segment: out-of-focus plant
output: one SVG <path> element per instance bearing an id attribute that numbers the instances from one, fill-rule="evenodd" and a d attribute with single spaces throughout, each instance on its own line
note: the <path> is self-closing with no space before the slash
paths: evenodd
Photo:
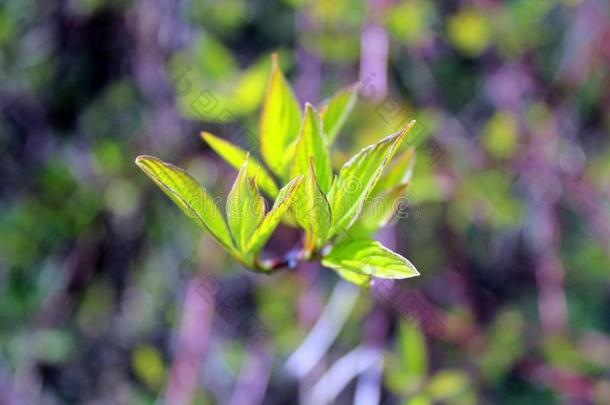
<path id="1" fill-rule="evenodd" d="M 226 221 L 212 196 L 187 172 L 155 157 L 138 156 L 136 163 L 189 217 L 212 234 L 218 243 L 247 268 L 260 272 L 270 272 L 284 268 L 295 268 L 300 261 L 320 260 L 324 266 L 334 269 L 341 277 L 367 288 L 374 277 L 400 279 L 417 276 L 418 272 L 408 260 L 374 240 L 370 237 L 390 220 L 409 184 L 414 158 L 414 149 L 408 148 L 393 159 L 414 123 L 410 123 L 403 129 L 363 149 L 354 156 L 335 175 L 331 163 L 330 148 L 356 101 L 359 86 L 354 85 L 340 91 L 319 109 L 307 103 L 303 113 L 278 64 L 278 56 L 274 56 L 260 123 L 260 146 L 262 158 L 270 170 L 244 150 L 207 132 L 202 133 L 203 140 L 239 172 L 226 201 Z M 278 258 L 264 260 L 260 258 L 261 251 L 281 221 L 304 230 L 303 246 Z M 258 187 L 270 197 L 276 200 L 267 214 L 265 200 Z M 278 187 L 276 179 L 285 186 Z"/>
<path id="2" fill-rule="evenodd" d="M 428 362 L 428 350 L 425 338 L 421 330 L 413 325 L 405 323 L 400 323 L 394 352 L 387 359 L 388 365 L 386 373 L 386 384 L 390 390 L 410 399 L 403 404 L 414 405 L 424 405 L 451 400 L 451 403 L 462 404 L 469 404 L 476 403 L 476 398 L 472 389 L 469 375 L 462 370 L 449 368 L 431 372 Z"/>

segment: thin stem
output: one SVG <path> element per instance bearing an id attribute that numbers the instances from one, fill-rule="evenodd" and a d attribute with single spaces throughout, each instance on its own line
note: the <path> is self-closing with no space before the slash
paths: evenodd
<path id="1" fill-rule="evenodd" d="M 243 404 L 256 405 L 263 403 L 265 395 L 271 374 L 272 356 L 262 347 L 252 347 L 248 352 L 241 369 L 239 379 L 237 382 L 231 399 L 228 405 L 241 405 Z"/>
<path id="2" fill-rule="evenodd" d="M 281 257 L 273 258 L 255 262 L 255 271 L 270 274 L 286 269 L 289 270 L 296 270 L 299 266 L 301 262 L 312 261 L 319 257 L 317 252 L 308 252 L 303 248 L 298 250 L 294 249 L 288 252 L 285 256 Z"/>
<path id="3" fill-rule="evenodd" d="M 378 350 L 363 346 L 358 346 L 335 362 L 329 370 L 322 376 L 311 390 L 308 397 L 304 402 L 308 405 L 324 405 L 334 403 L 337 397 L 353 379 L 366 370 L 382 361 L 382 357 L 377 354 Z"/>
<path id="4" fill-rule="evenodd" d="M 341 281 L 336 284 L 329 300 L 324 310 L 309 334 L 298 349 L 289 358 L 286 363 L 286 368 L 296 376 L 303 378 L 319 363 L 335 340 L 350 314 L 357 300 L 359 293 L 357 288 L 353 285 Z"/>
<path id="5" fill-rule="evenodd" d="M 165 395 L 167 403 L 176 404 L 190 404 L 195 396 L 200 376 L 201 363 L 207 351 L 210 340 L 210 334 L 215 304 L 215 291 L 202 291 L 200 287 L 204 279 L 200 277 L 193 277 L 188 283 L 178 341 L 178 347 L 172 365 L 168 384 Z M 202 298 L 201 293 L 207 294 Z"/>

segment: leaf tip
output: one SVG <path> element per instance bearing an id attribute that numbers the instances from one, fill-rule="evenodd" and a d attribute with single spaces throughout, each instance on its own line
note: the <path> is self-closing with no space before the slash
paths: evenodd
<path id="1" fill-rule="evenodd" d="M 248 168 L 250 156 L 250 152 L 246 152 L 245 159 L 242 165 L 239 170 L 238 177 L 242 175 L 247 175 Z"/>
<path id="2" fill-rule="evenodd" d="M 400 132 L 400 137 L 404 138 L 410 131 L 414 126 L 416 124 L 416 120 L 414 119 L 410 121 L 405 125 L 405 126 Z"/>
<path id="3" fill-rule="evenodd" d="M 408 124 L 403 127 L 400 131 L 392 136 L 393 138 L 393 148 L 395 149 L 401 144 L 415 124 L 417 120 L 411 120 Z"/>
<path id="4" fill-rule="evenodd" d="M 272 66 L 274 69 L 279 67 L 279 53 L 276 51 L 271 54 L 272 64 Z"/>
<path id="5" fill-rule="evenodd" d="M 299 187 L 303 181 L 304 181 L 305 177 L 304 175 L 299 175 L 292 180 L 293 186 L 295 188 Z"/>
<path id="6" fill-rule="evenodd" d="M 201 138 L 207 143 L 209 144 L 211 139 L 212 141 L 217 137 L 215 136 L 209 132 L 205 131 L 202 131 L 200 134 Z"/>
<path id="7" fill-rule="evenodd" d="M 145 165 L 145 164 L 147 161 L 156 160 L 157 158 L 147 155 L 140 155 L 136 157 L 135 161 L 134 161 L 137 166 L 143 169 L 144 169 Z"/>

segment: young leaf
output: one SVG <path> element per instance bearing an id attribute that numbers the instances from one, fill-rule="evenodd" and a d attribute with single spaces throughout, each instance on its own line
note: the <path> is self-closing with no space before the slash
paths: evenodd
<path id="1" fill-rule="evenodd" d="M 229 227 L 236 243 L 240 250 L 244 251 L 253 233 L 262 220 L 265 215 L 265 201 L 259 193 L 256 185 L 254 179 L 248 177 L 247 173 L 248 169 L 248 161 L 246 161 L 240 170 L 227 199 L 226 209 Z"/>
<path id="2" fill-rule="evenodd" d="M 208 230 L 215 239 L 230 252 L 235 253 L 235 248 L 226 223 L 222 214 L 211 197 L 203 187 L 185 171 L 173 165 L 166 163 L 155 157 L 149 156 L 138 156 L 135 162 L 161 189 L 182 211 L 199 225 Z"/>
<path id="3" fill-rule="evenodd" d="M 309 169 L 304 181 L 304 184 L 297 195 L 297 203 L 293 205 L 293 211 L 298 223 L 302 226 L 306 233 L 306 249 L 311 252 L 321 243 L 325 242 L 327 234 L 331 224 L 331 213 L 329 204 L 319 185 L 314 167 L 313 157 L 310 161 Z"/>
<path id="4" fill-rule="evenodd" d="M 202 132 L 201 135 L 204 140 L 209 146 L 232 166 L 239 170 L 246 161 L 249 153 L 226 141 L 207 132 Z M 248 177 L 257 177 L 257 181 L 261 188 L 271 197 L 276 198 L 278 189 L 273 179 L 259 162 L 252 157 L 249 157 L 248 172 Z"/>
<path id="5" fill-rule="evenodd" d="M 284 181 L 288 181 L 291 177 L 290 176 L 294 160 L 295 153 L 297 144 L 299 139 L 297 138 L 290 143 L 284 152 L 281 158 L 281 162 L 279 166 L 279 172 L 284 174 L 282 178 Z"/>
<path id="6" fill-rule="evenodd" d="M 280 190 L 272 208 L 267 214 L 263 220 L 256 229 L 252 235 L 245 250 L 256 256 L 264 246 L 288 209 L 295 200 L 296 194 L 302 183 L 304 177 L 297 177 Z"/>
<path id="7" fill-rule="evenodd" d="M 390 279 L 400 279 L 418 276 L 419 272 L 415 268 L 407 259 L 396 253 L 386 248 L 376 241 L 368 239 L 349 239 L 333 247 L 329 254 L 323 258 L 322 264 L 327 267 L 344 271 L 350 271 L 358 274 Z"/>
<path id="8" fill-rule="evenodd" d="M 383 193 L 396 188 L 396 187 L 407 184 L 411 179 L 415 162 L 415 149 L 411 147 L 405 151 L 392 163 L 381 177 L 371 192 L 371 196 L 377 196 Z"/>
<path id="9" fill-rule="evenodd" d="M 349 228 L 358 217 L 366 199 L 379 178 L 381 173 L 393 155 L 397 147 L 404 138 L 406 134 L 412 126 L 412 123 L 399 133 L 389 136 L 375 144 L 366 147 L 348 161 L 342 168 L 329 193 L 329 198 L 333 220 L 330 235 Z"/>
<path id="10" fill-rule="evenodd" d="M 283 154 L 290 143 L 297 137 L 301 120 L 301 112 L 299 104 L 293 92 L 282 73 L 279 66 L 278 55 L 274 53 L 272 63 L 272 70 L 264 102 L 260 125 L 261 146 L 263 158 L 270 168 L 281 177 L 285 176 L 281 168 Z"/>
<path id="11" fill-rule="evenodd" d="M 399 340 L 399 346 L 400 364 L 403 368 L 405 380 L 410 381 L 419 382 L 426 378 L 428 371 L 428 353 L 424 334 L 421 329 L 412 323 L 408 323 L 403 321 L 400 325 Z"/>
<path id="12" fill-rule="evenodd" d="M 373 277 L 368 275 L 364 275 L 340 268 L 334 268 L 333 270 L 343 279 L 352 283 L 358 286 L 366 289 L 370 288 Z"/>
<path id="13" fill-rule="evenodd" d="M 313 158 L 318 182 L 323 193 L 327 193 L 330 187 L 332 179 L 332 168 L 325 137 L 323 133 L 321 121 L 317 112 L 312 105 L 308 103 L 305 109 L 305 114 L 297 142 L 295 151 L 294 160 L 291 173 L 291 177 L 295 177 L 301 175 L 306 175 L 309 171 L 310 163 Z"/>
<path id="14" fill-rule="evenodd" d="M 362 212 L 358 219 L 350 228 L 348 232 L 351 237 L 367 237 L 372 235 L 386 225 L 392 218 L 401 204 L 401 199 L 404 195 L 408 187 L 408 183 L 396 187 L 379 195 L 373 195 L 373 192 L 366 200 Z"/>
<path id="15" fill-rule="evenodd" d="M 323 121 L 324 129 L 327 136 L 328 144 L 331 145 L 341 129 L 354 106 L 356 102 L 358 93 L 358 85 L 353 85 L 339 91 L 338 93 L 334 95 L 327 105 L 322 109 L 321 114 Z"/>

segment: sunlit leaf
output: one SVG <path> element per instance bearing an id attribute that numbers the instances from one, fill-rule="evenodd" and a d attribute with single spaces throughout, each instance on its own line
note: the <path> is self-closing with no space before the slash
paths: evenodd
<path id="1" fill-rule="evenodd" d="M 296 193 L 303 182 L 303 177 L 297 177 L 280 190 L 272 208 L 254 232 L 247 246 L 246 250 L 255 255 L 263 248 L 282 218 L 296 198 Z"/>
<path id="2" fill-rule="evenodd" d="M 498 158 L 509 158 L 517 151 L 518 144 L 519 124 L 517 119 L 511 112 L 500 110 L 494 114 L 487 124 L 484 130 L 482 141 L 487 150 L 494 156 Z"/>
<path id="3" fill-rule="evenodd" d="M 274 54 L 271 73 L 264 102 L 260 125 L 261 147 L 263 157 L 265 161 L 273 171 L 282 177 L 286 174 L 282 172 L 282 158 L 288 145 L 297 137 L 301 120 L 301 112 L 298 101 L 280 69 L 277 54 Z"/>
<path id="4" fill-rule="evenodd" d="M 168 68 L 177 96 L 177 104 L 182 114 L 192 119 L 198 120 L 230 123 L 233 126 L 238 118 L 252 113 L 260 108 L 266 88 L 266 83 L 271 64 L 268 57 L 260 58 L 243 70 L 239 69 L 233 57 L 229 60 L 224 59 L 226 54 L 231 55 L 227 49 L 218 54 L 218 47 L 220 43 L 216 40 L 210 40 L 211 36 L 207 35 L 198 35 L 193 48 L 189 48 L 176 53 L 169 61 Z"/>
<path id="5" fill-rule="evenodd" d="M 398 346 L 400 357 L 400 364 L 403 370 L 406 374 L 408 380 L 412 380 L 420 381 L 424 379 L 428 371 L 428 357 L 426 343 L 424 334 L 415 324 L 402 322 L 400 326 L 400 331 L 399 335 Z"/>
<path id="6" fill-rule="evenodd" d="M 355 272 L 338 267 L 333 269 L 341 278 L 358 286 L 366 289 L 370 288 L 371 283 L 373 279 L 372 276 L 360 274 Z"/>
<path id="7" fill-rule="evenodd" d="M 232 82 L 236 83 L 229 108 L 235 114 L 247 114 L 255 111 L 259 108 L 266 90 L 266 81 L 269 70 L 269 63 L 268 58 L 263 57 L 245 70 Z"/>
<path id="8" fill-rule="evenodd" d="M 328 144 L 331 145 L 343 126 L 347 118 L 357 101 L 358 89 L 358 85 L 353 85 L 341 90 L 331 98 L 327 105 L 324 106 L 321 112 L 325 133 L 327 137 Z"/>
<path id="9" fill-rule="evenodd" d="M 152 156 L 139 156 L 136 160 L 136 164 L 180 207 L 185 214 L 191 218 L 199 225 L 208 230 L 215 239 L 228 250 L 234 253 L 235 249 L 229 230 L 222 214 L 212 198 L 202 186 L 191 176 L 186 171 Z"/>
<path id="10" fill-rule="evenodd" d="M 240 170 L 238 175 L 228 196 L 226 207 L 228 224 L 234 239 L 240 250 L 244 251 L 253 233 L 265 216 L 265 202 L 263 198 L 260 194 L 253 178 L 249 178 L 247 174 L 248 169 L 248 161 L 246 161 Z"/>
<path id="11" fill-rule="evenodd" d="M 479 56 L 488 47 L 492 31 L 492 27 L 485 13 L 475 8 L 466 7 L 461 9 L 458 13 L 450 17 L 447 24 L 447 30 L 450 41 L 459 49 L 466 54 L 473 57 Z"/>
<path id="12" fill-rule="evenodd" d="M 331 217 L 330 206 L 318 183 L 317 178 L 312 159 L 310 162 L 309 170 L 305 178 L 304 183 L 299 192 L 297 201 L 293 206 L 294 215 L 298 222 L 306 232 L 306 248 L 310 251 L 316 248 L 319 243 L 324 242 L 331 224 Z"/>
<path id="13" fill-rule="evenodd" d="M 342 168 L 329 193 L 333 222 L 330 234 L 333 235 L 337 232 L 347 229 L 358 217 L 363 207 L 365 200 L 375 185 L 381 173 L 393 155 L 397 147 L 402 141 L 413 124 L 413 122 L 399 133 L 389 136 L 375 144 L 366 147 L 348 161 Z"/>
<path id="14" fill-rule="evenodd" d="M 132 365 L 136 376 L 143 381 L 146 385 L 152 389 L 157 389 L 160 387 L 164 380 L 166 373 L 162 357 L 161 356 L 157 349 L 149 345 L 140 345 L 135 348 L 132 357 Z"/>
<path id="15" fill-rule="evenodd" d="M 381 278 L 396 279 L 400 279 L 418 276 L 419 272 L 415 268 L 407 259 L 396 253 L 386 248 L 378 242 L 370 239 L 349 239 L 336 245 L 332 249 L 322 260 L 322 264 L 327 267 L 344 271 L 350 271 L 362 275 L 367 275 Z"/>
<path id="16" fill-rule="evenodd" d="M 409 44 L 411 46 L 415 46 L 426 38 L 427 30 L 434 19 L 434 6 L 426 0 L 414 0 L 406 2 L 396 2 L 386 14 L 388 31 L 399 40 L 403 43 Z"/>
<path id="17" fill-rule="evenodd" d="M 432 405 L 432 401 L 429 399 L 427 395 L 423 394 L 420 393 L 406 400 L 403 404 L 404 405 Z"/>
<path id="18" fill-rule="evenodd" d="M 408 187 L 408 183 L 397 187 L 391 190 L 378 195 L 371 194 L 366 200 L 362 211 L 358 219 L 349 229 L 350 236 L 355 237 L 359 237 L 370 236 L 388 224 L 395 214 L 401 205 L 402 199 Z"/>
<path id="19" fill-rule="evenodd" d="M 398 155 L 385 171 L 371 192 L 371 196 L 376 196 L 393 189 L 399 186 L 407 184 L 411 179 L 415 162 L 415 148 L 409 148 L 399 155 Z"/>
<path id="20" fill-rule="evenodd" d="M 431 380 L 426 389 L 427 392 L 434 400 L 439 401 L 457 396 L 467 390 L 470 384 L 469 377 L 466 373 L 460 370 L 442 370 L 435 375 Z"/>
<path id="21" fill-rule="evenodd" d="M 399 332 L 396 341 L 396 350 L 388 360 L 386 375 L 386 383 L 389 389 L 398 393 L 406 394 L 421 391 L 428 377 L 428 354 L 425 336 L 418 324 L 410 319 L 405 319 L 400 322 Z"/>
<path id="22" fill-rule="evenodd" d="M 257 182 L 263 191 L 273 198 L 277 197 L 278 189 L 274 180 L 262 165 L 255 159 L 251 156 L 248 158 L 248 153 L 240 148 L 230 143 L 207 132 L 202 132 L 201 136 L 208 144 L 211 148 L 233 167 L 239 170 L 248 159 L 248 177 L 257 177 Z"/>
<path id="23" fill-rule="evenodd" d="M 318 113 L 311 104 L 307 104 L 305 114 L 297 142 L 294 156 L 294 160 L 291 172 L 291 177 L 295 177 L 301 175 L 306 175 L 309 171 L 310 163 L 313 158 L 316 176 L 321 189 L 323 193 L 327 193 L 330 187 L 332 179 L 332 168 L 327 145 Z"/>
<path id="24" fill-rule="evenodd" d="M 293 165 L 296 148 L 299 138 L 298 140 L 298 136 L 297 139 L 293 140 L 287 147 L 283 154 L 279 167 L 280 167 L 279 172 L 284 174 L 282 179 L 286 181 L 290 179 L 290 173 Z"/>

